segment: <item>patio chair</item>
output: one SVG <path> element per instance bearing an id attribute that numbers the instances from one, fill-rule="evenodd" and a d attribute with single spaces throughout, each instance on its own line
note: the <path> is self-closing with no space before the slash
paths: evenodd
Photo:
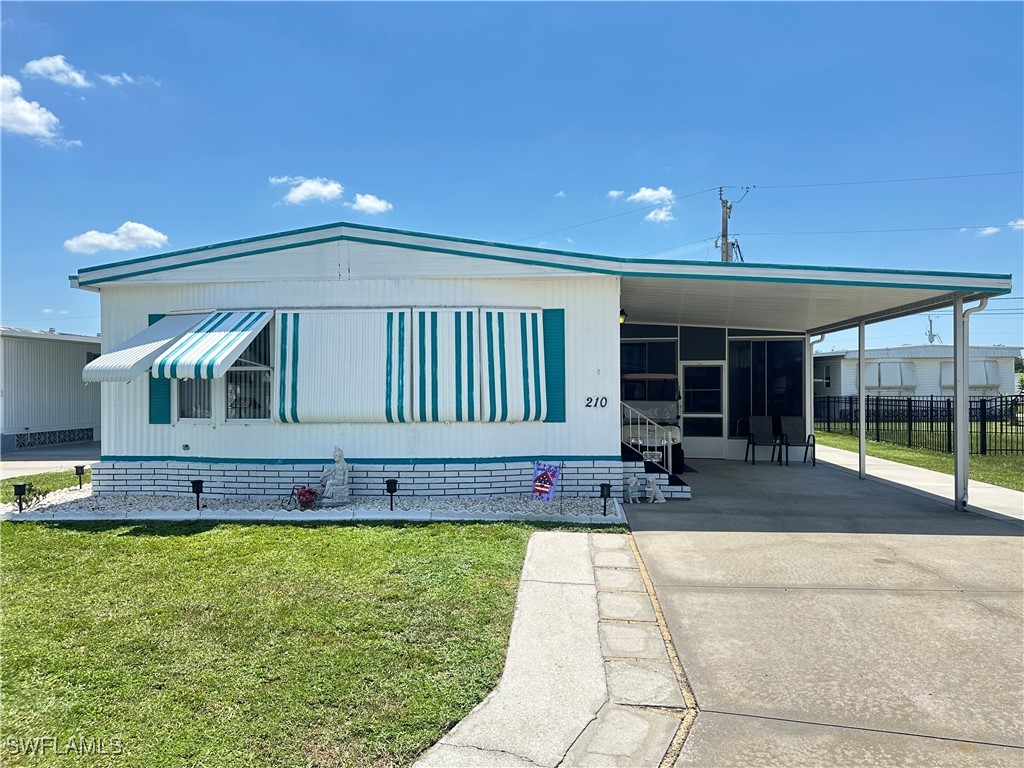
<path id="1" fill-rule="evenodd" d="M 781 447 L 773 433 L 772 416 L 750 416 L 749 423 L 747 446 L 744 459 L 746 461 L 749 455 L 752 460 L 752 464 L 756 466 L 756 447 L 772 445 L 772 452 L 770 461 L 774 462 L 777 446 L 779 450 L 779 459 L 781 464 Z"/>
<path id="2" fill-rule="evenodd" d="M 812 462 L 812 466 L 816 466 L 815 447 L 815 436 L 804 432 L 804 421 L 802 417 L 781 417 L 780 454 L 781 463 L 781 452 L 785 449 L 786 463 L 787 467 L 789 463 L 789 448 L 792 446 L 805 448 L 803 462 L 806 462 L 809 451 Z"/>

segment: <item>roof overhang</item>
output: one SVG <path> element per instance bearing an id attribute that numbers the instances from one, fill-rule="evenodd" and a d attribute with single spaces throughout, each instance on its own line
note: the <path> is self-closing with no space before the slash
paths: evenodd
<path id="1" fill-rule="evenodd" d="M 622 306 L 634 321 L 822 333 L 949 306 L 958 295 L 968 301 L 1010 292 L 1010 275 L 808 266 L 685 261 L 662 259 L 634 259 L 572 252 L 437 235 L 341 222 L 84 268 L 70 278 L 72 287 L 94 290 L 119 281 L 145 279 L 151 275 L 210 263 L 342 241 L 391 246 L 415 252 L 431 252 L 525 265 L 540 277 L 577 274 L 605 275 L 621 278 Z M 195 282 L 195 272 L 181 279 Z"/>
<path id="2" fill-rule="evenodd" d="M 1010 277 L 943 276 L 903 274 L 894 280 L 892 275 L 866 273 L 852 281 L 837 270 L 810 277 L 791 273 L 786 276 L 744 273 L 739 280 L 722 275 L 709 279 L 681 276 L 677 279 L 626 276 L 622 277 L 621 304 L 632 322 L 744 328 L 820 334 L 855 327 L 862 321 L 871 323 L 950 306 L 958 294 L 968 301 L 1009 292 Z"/>

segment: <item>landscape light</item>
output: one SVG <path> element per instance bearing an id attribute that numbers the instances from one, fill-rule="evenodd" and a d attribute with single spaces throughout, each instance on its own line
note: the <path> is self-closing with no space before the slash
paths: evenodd
<path id="1" fill-rule="evenodd" d="M 203 492 L 204 481 L 201 479 L 191 481 L 192 492 L 196 495 L 196 507 L 197 511 L 200 510 L 200 497 Z"/>
<path id="2" fill-rule="evenodd" d="M 396 494 L 398 487 L 398 480 L 394 478 L 386 479 L 386 491 L 390 496 L 390 508 L 392 512 L 394 508 L 394 495 Z"/>
<path id="3" fill-rule="evenodd" d="M 78 478 L 80 490 L 83 486 L 83 478 L 85 469 L 85 465 L 77 465 L 73 468 L 75 469 L 75 473 Z"/>
<path id="4" fill-rule="evenodd" d="M 600 497 L 603 501 L 603 515 L 607 515 L 607 506 L 608 500 L 611 496 L 611 489 L 612 487 L 610 483 L 600 483 Z"/>
<path id="5" fill-rule="evenodd" d="M 23 498 L 26 493 L 26 483 L 15 483 L 13 486 L 13 492 L 18 501 L 19 513 L 23 511 Z"/>

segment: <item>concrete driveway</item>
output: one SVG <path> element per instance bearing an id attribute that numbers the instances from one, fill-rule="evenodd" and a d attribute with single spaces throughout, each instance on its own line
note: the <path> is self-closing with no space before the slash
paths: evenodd
<path id="1" fill-rule="evenodd" d="M 4 453 L 0 461 L 0 478 L 5 479 L 16 477 L 71 469 L 76 465 L 83 464 L 90 466 L 100 460 L 100 442 L 96 442 L 40 447 Z"/>
<path id="2" fill-rule="evenodd" d="M 630 523 L 700 710 L 676 766 L 1024 765 L 1024 531 L 1018 526 L 953 510 L 941 503 L 820 465 L 748 465 L 737 462 L 693 461 L 693 501 L 627 507 Z"/>

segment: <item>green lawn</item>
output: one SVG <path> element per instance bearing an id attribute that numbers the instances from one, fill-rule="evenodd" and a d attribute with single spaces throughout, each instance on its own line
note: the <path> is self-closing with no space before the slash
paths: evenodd
<path id="1" fill-rule="evenodd" d="M 971 455 L 969 462 L 969 475 L 971 479 L 1024 492 L 1024 454 L 1012 454 Z M 903 447 L 868 439 L 867 444 L 867 454 L 875 457 L 946 473 L 953 474 L 953 458 L 951 454 L 921 449 Z M 819 431 L 814 435 L 819 444 L 856 452 L 858 448 L 857 436 Z"/>
<path id="2" fill-rule="evenodd" d="M 11 478 L 0 481 L 0 503 L 10 502 L 14 500 L 13 487 L 14 483 L 30 483 L 38 490 L 49 492 L 55 490 L 78 486 L 78 479 L 73 470 L 68 470 L 61 472 L 52 472 Z M 91 479 L 91 471 L 87 466 L 83 479 L 83 483 L 89 483 Z"/>
<path id="3" fill-rule="evenodd" d="M 520 523 L 407 525 L 225 524 L 181 523 L 3 524 L 2 727 L 4 765 L 233 766 L 405 766 L 470 710 L 493 687 L 501 672 L 527 539 L 539 526 Z M 9 737 L 120 738 L 125 752 L 121 757 L 20 758 L 6 753 Z"/>

